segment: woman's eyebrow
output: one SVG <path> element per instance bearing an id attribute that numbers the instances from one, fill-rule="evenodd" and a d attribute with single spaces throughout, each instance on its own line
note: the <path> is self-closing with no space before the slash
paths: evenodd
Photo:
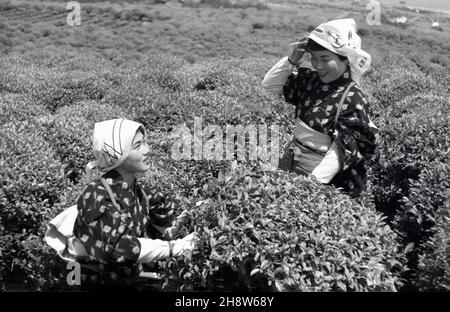
<path id="1" fill-rule="evenodd" d="M 142 142 L 142 141 L 140 138 L 139 140 L 134 142 L 133 145 L 133 146 L 137 144 Z"/>

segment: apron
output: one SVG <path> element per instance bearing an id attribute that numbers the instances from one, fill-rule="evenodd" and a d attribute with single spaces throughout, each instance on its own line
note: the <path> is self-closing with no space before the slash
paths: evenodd
<path id="1" fill-rule="evenodd" d="M 287 146 L 284 156 L 280 161 L 279 168 L 289 172 L 295 172 L 304 175 L 308 175 L 318 166 L 333 143 L 330 137 L 326 134 L 314 130 L 297 117 L 294 138 Z M 343 94 L 339 103 L 335 119 L 334 126 L 335 127 L 342 108 L 343 103 L 350 89 L 355 83 L 351 82 L 348 86 Z"/>
<path id="2" fill-rule="evenodd" d="M 310 174 L 321 161 L 331 145 L 331 138 L 327 135 L 317 131 L 311 128 L 301 120 L 297 119 L 294 138 L 292 141 L 293 149 L 293 159 L 296 164 L 296 169 Z"/>

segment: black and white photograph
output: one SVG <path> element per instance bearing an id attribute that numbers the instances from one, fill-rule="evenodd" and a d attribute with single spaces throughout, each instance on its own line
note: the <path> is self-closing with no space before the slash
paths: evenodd
<path id="1" fill-rule="evenodd" d="M 0 0 L 0 293 L 57 293 L 130 292 L 166 296 L 172 310 L 231 308 L 274 309 L 282 300 L 277 293 L 413 293 L 450 292 L 450 0 L 215 0 Z"/>

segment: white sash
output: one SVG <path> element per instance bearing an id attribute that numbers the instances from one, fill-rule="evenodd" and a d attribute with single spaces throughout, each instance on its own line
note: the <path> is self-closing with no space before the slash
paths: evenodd
<path id="1" fill-rule="evenodd" d="M 52 219 L 48 225 L 44 238 L 47 244 L 54 249 L 61 258 L 66 261 L 76 261 L 77 259 L 88 258 L 88 255 L 82 243 L 75 237 L 73 232 L 76 219 L 78 214 L 77 205 L 73 205 L 62 212 Z"/>

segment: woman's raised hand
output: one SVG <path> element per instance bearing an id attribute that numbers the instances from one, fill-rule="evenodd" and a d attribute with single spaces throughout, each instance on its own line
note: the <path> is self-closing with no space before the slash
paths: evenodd
<path id="1" fill-rule="evenodd" d="M 303 37 L 300 41 L 289 44 L 288 55 L 288 57 L 291 63 L 297 65 L 302 57 L 306 51 L 306 45 L 308 41 L 308 37 Z"/>

